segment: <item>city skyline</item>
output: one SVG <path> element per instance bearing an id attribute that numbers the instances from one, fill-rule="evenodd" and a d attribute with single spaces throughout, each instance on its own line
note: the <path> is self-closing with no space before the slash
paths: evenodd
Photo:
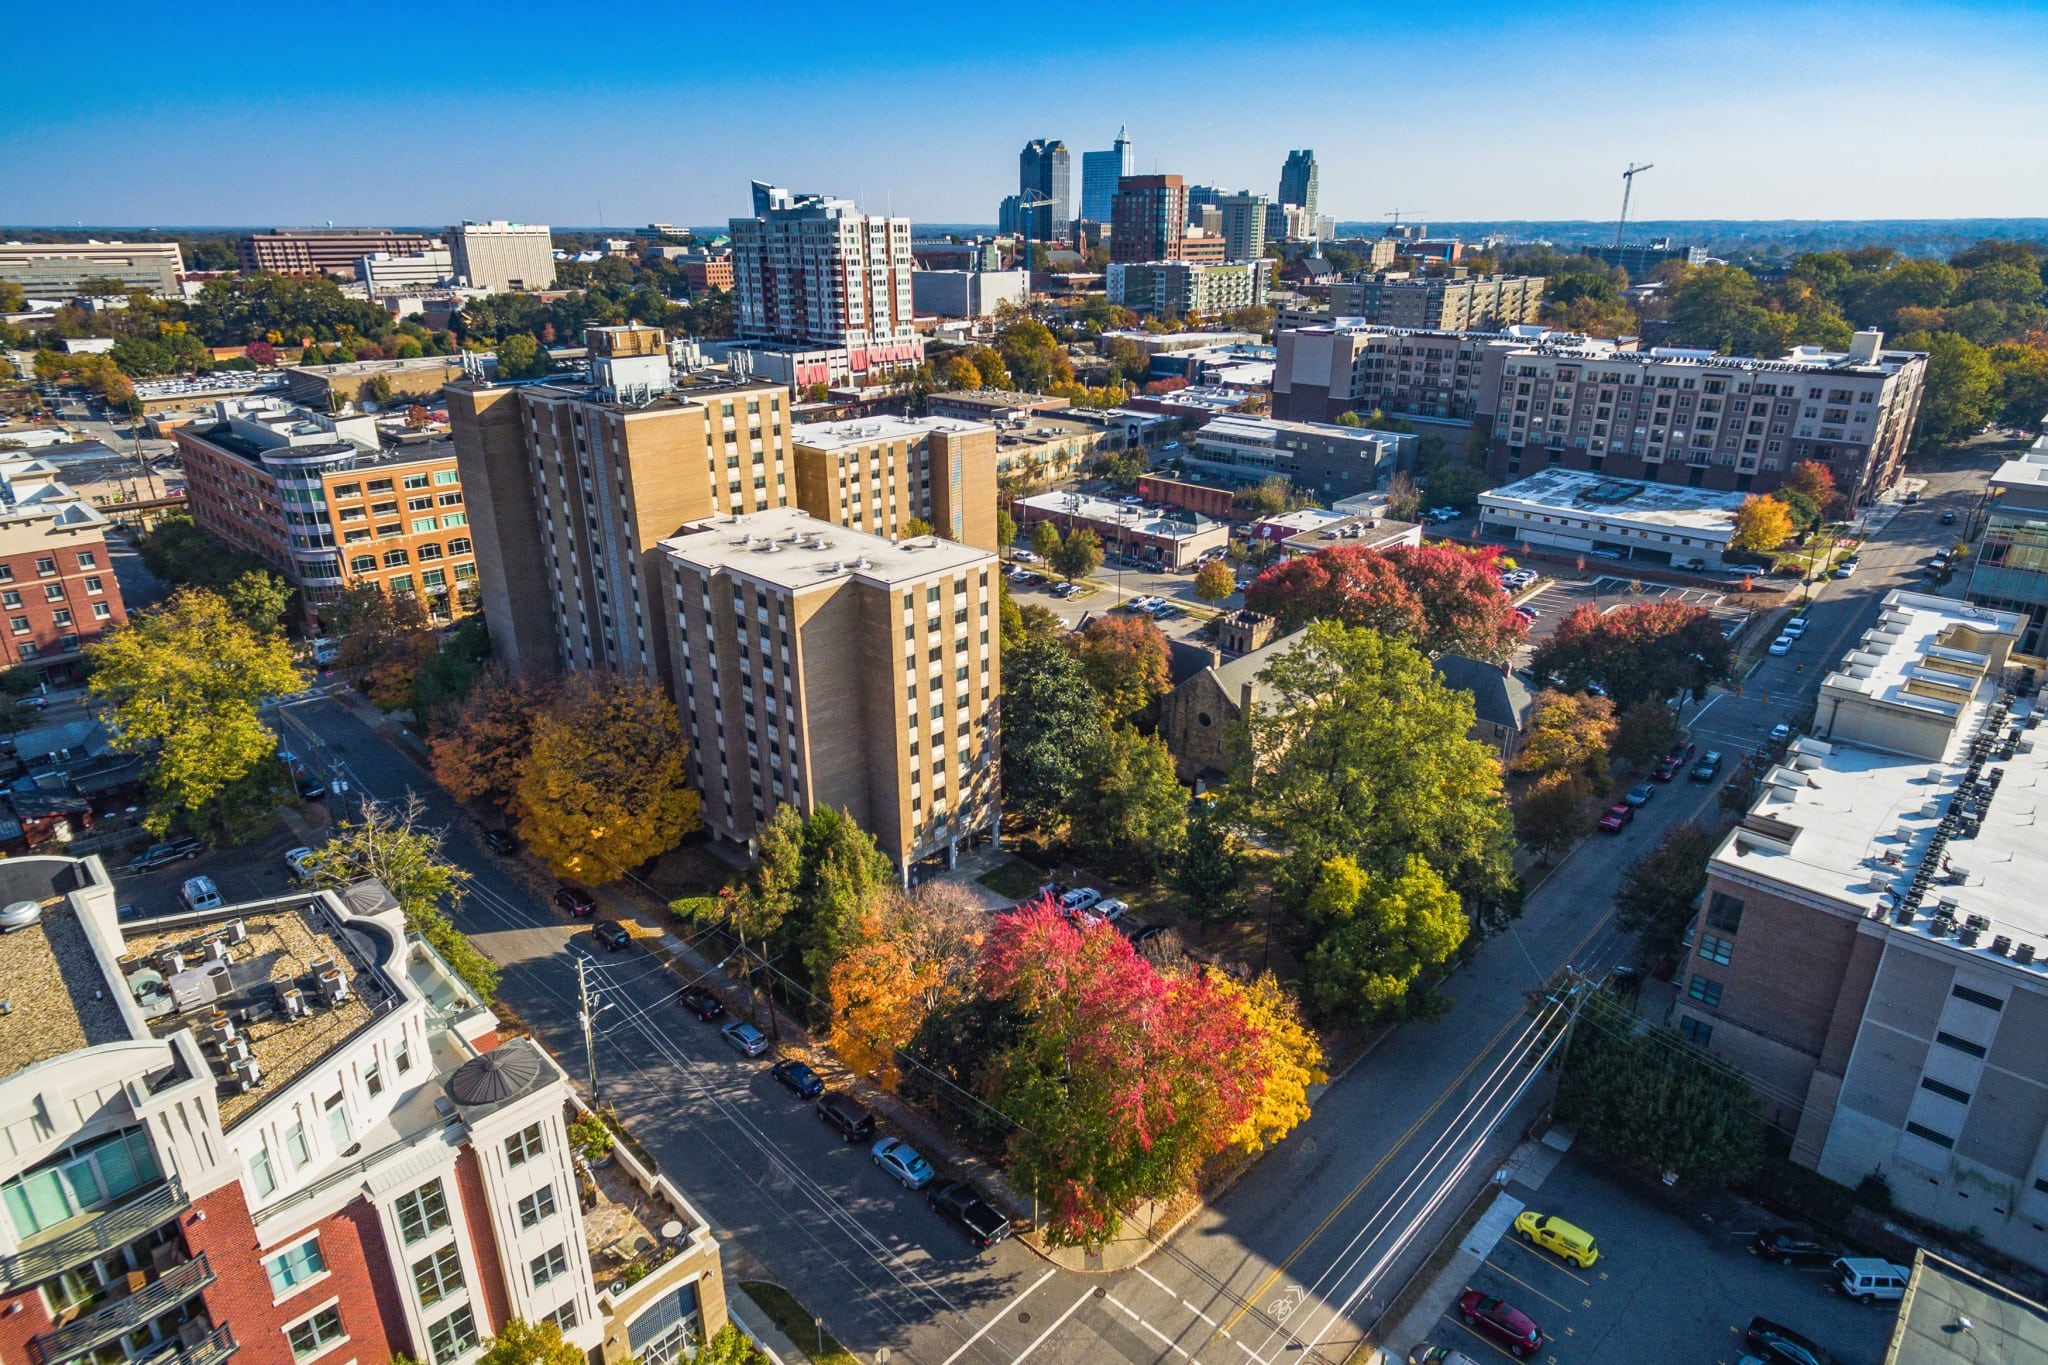
<path id="1" fill-rule="evenodd" d="M 1282 16 L 1255 35 L 1210 36 L 1142 7 L 1101 42 L 1024 57 L 906 41 L 818 9 L 816 59 L 720 36 L 740 18 L 717 14 L 650 23 L 635 45 L 650 52 L 681 36 L 720 56 L 681 75 L 629 65 L 564 70 L 519 22 L 465 36 L 468 62 L 427 84 L 362 63 L 304 16 L 267 14 L 265 31 L 296 56 L 289 94 L 248 94 L 238 81 L 187 88 L 124 84 L 79 103 L 30 108 L 0 140 L 14 180 L 4 218 L 23 226 L 425 222 L 483 218 L 620 226 L 656 221 L 716 223 L 744 208 L 747 182 L 757 178 L 857 200 L 865 210 L 934 222 L 984 223 L 1016 180 L 1016 147 L 1039 135 L 1098 150 L 1125 124 L 1139 150 L 1136 169 L 1269 194 L 1288 149 L 1312 145 L 1321 164 L 1322 212 L 1369 221 L 1398 204 L 1433 219 L 1603 219 L 1619 208 L 1619 170 L 1633 158 L 1658 165 L 1638 183 L 1631 215 L 1643 218 L 1896 218 L 1903 202 L 1923 217 L 2022 216 L 2039 208 L 2015 168 L 2048 162 L 2048 99 L 2035 80 L 2048 40 L 2022 4 L 1953 4 L 1933 8 L 1812 6 L 1633 13 L 1625 32 L 1597 15 L 1539 20 L 1490 4 L 1427 24 L 1379 4 Z M 904 123 L 901 90 L 936 79 L 969 91 L 1028 82 L 1032 103 L 931 130 Z M 202 70 L 220 34 L 209 27 L 170 31 L 157 12 L 117 5 L 102 21 L 158 54 L 157 72 Z M 1294 119 L 1247 119 L 1196 80 L 1206 70 L 1247 91 L 1279 82 L 1324 93 Z M 76 40 L 46 11 L 21 19 L 23 50 L 55 50 Z M 652 100 L 690 112 L 613 138 L 604 126 Z M 1378 132 L 1405 106 L 1421 112 L 1397 137 Z M 1543 72 L 1517 90 L 1479 72 Z M 1943 117 L 1903 120 L 1893 93 Z M 302 167 L 286 176 L 234 174 L 235 165 Z M 378 146 L 412 148 L 411 167 L 376 157 Z M 829 136 L 808 111 L 832 107 Z"/>

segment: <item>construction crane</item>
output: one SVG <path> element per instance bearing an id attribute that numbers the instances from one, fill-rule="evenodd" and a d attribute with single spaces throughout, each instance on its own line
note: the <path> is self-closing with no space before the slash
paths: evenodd
<path id="1" fill-rule="evenodd" d="M 1397 233 L 1400 226 L 1402 217 L 1405 213 L 1412 217 L 1422 211 L 1406 210 L 1398 207 L 1382 214 L 1391 218 L 1392 222 L 1388 235 L 1393 235 Z"/>
<path id="2" fill-rule="evenodd" d="M 1617 252 L 1624 244 L 1624 236 L 1629 204 L 1634 176 L 1653 168 L 1652 162 L 1638 165 L 1632 163 L 1623 173 L 1625 185 L 1620 217 L 1617 226 L 1615 245 Z"/>

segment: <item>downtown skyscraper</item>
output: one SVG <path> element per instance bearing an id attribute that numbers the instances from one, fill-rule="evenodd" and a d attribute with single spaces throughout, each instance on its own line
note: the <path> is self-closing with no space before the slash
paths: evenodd
<path id="1" fill-rule="evenodd" d="M 1019 157 L 1019 218 L 1025 238 L 1032 241 L 1047 242 L 1064 238 L 1070 221 L 1070 154 L 1062 140 L 1035 139 L 1025 145 Z"/>
<path id="2" fill-rule="evenodd" d="M 1121 178 L 1134 174 L 1134 156 L 1126 128 L 1121 127 L 1110 150 L 1085 152 L 1082 159 L 1083 173 L 1080 218 L 1088 222 L 1107 223 L 1111 220 L 1113 198 Z"/>
<path id="3" fill-rule="evenodd" d="M 1318 167 L 1314 152 L 1310 149 L 1290 150 L 1283 167 L 1279 181 L 1277 201 L 1281 206 L 1299 206 L 1311 220 L 1316 215 L 1318 191 Z"/>

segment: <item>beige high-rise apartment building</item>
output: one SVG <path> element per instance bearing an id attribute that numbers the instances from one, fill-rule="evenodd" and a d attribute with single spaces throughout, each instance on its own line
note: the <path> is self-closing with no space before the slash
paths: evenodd
<path id="1" fill-rule="evenodd" d="M 497 293 L 551 289 L 555 281 L 555 263 L 549 226 L 494 220 L 486 222 L 465 222 L 448 232 L 455 274 L 473 287 Z"/>
<path id="2" fill-rule="evenodd" d="M 995 704 L 1000 692 L 998 559 L 987 551 L 929 536 L 900 542 L 832 525 L 794 507 L 695 521 L 662 543 L 661 590 L 672 678 L 690 743 L 691 779 L 703 795 L 701 817 L 708 829 L 733 842 L 750 843 L 779 804 L 791 803 L 807 814 L 825 805 L 845 810 L 905 872 L 926 857 L 951 856 L 971 839 L 995 832 L 1000 809 Z"/>
<path id="3" fill-rule="evenodd" d="M 999 550 L 995 527 L 998 430 L 984 423 L 945 417 L 908 418 L 881 416 L 795 426 L 791 433 L 797 504 L 819 519 L 895 539 L 912 518 L 923 521 L 947 539 L 990 551 Z"/>
<path id="4" fill-rule="evenodd" d="M 790 500 L 788 389 L 776 383 L 673 376 L 661 329 L 627 325 L 588 331 L 592 370 L 588 380 L 500 385 L 465 380 L 446 390 L 457 454 L 471 498 L 484 611 L 501 658 L 515 674 L 596 668 L 665 678 L 668 656 L 658 589 L 649 576 L 662 540 L 686 523 L 708 517 L 781 507 Z"/>
<path id="5" fill-rule="evenodd" d="M 1454 267 L 1448 274 L 1418 277 L 1404 272 L 1380 272 L 1332 284 L 1329 309 L 1333 317 L 1375 325 L 1438 330 L 1495 330 L 1539 321 L 1546 282 L 1543 277 L 1494 275 L 1470 277 L 1462 267 Z"/>

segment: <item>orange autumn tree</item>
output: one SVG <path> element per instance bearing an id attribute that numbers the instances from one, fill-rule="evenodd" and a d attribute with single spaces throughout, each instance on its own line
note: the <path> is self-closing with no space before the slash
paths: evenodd
<path id="1" fill-rule="evenodd" d="M 945 883 L 930 883 L 908 896 L 893 892 L 861 909 L 850 946 L 827 975 L 826 992 L 833 1011 L 832 1049 L 851 1070 L 870 1076 L 885 1089 L 895 1091 L 900 1081 L 898 1055 L 932 1014 L 965 1000 L 974 988 L 974 971 L 987 923 L 987 913 L 961 888 Z"/>
<path id="2" fill-rule="evenodd" d="M 567 680 L 533 722 L 530 748 L 520 767 L 516 792 L 520 835 L 555 871 L 594 884 L 610 881 L 650 858 L 671 849 L 698 825 L 699 797 L 686 783 L 688 750 L 676 707 L 656 685 L 643 679 L 582 673 Z"/>
<path id="3" fill-rule="evenodd" d="M 490 669 L 481 677 L 428 742 L 431 768 L 436 780 L 461 800 L 483 800 L 502 809 L 510 804 L 531 742 L 533 720 L 546 699 L 542 688 Z"/>

